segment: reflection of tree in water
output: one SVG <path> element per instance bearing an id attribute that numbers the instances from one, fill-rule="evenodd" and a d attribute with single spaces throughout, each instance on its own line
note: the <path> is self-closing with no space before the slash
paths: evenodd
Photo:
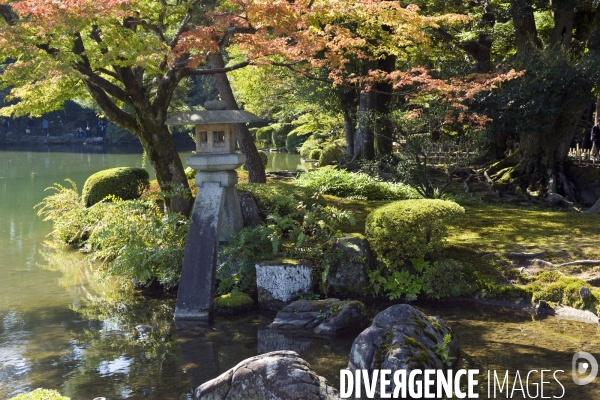
<path id="1" fill-rule="evenodd" d="M 218 318 L 210 325 L 173 324 L 175 297 L 151 298 L 142 296 L 129 286 L 119 286 L 109 280 L 99 281 L 98 265 L 87 261 L 81 253 L 65 247 L 47 244 L 43 252 L 47 264 L 44 268 L 61 272 L 63 276 L 60 282 L 73 296 L 72 307 L 83 319 L 80 327 L 72 330 L 71 343 L 74 352 L 79 351 L 79 364 L 68 372 L 60 392 L 74 399 L 89 397 L 174 399 L 185 398 L 199 385 L 218 376 L 241 361 L 262 352 L 276 350 L 283 346 L 296 350 L 322 375 L 336 383 L 341 369 L 347 365 L 347 357 L 353 337 L 333 339 L 282 337 L 265 334 L 265 329 L 275 315 L 254 313 L 234 318 Z"/>
<path id="2" fill-rule="evenodd" d="M 159 299 L 146 297 L 136 293 L 131 285 L 119 286 L 109 279 L 99 279 L 98 265 L 87 261 L 79 252 L 47 242 L 43 252 L 47 265 L 43 268 L 63 273 L 60 284 L 72 293 L 74 302 L 72 308 L 88 323 L 80 330 L 73 333 L 72 344 L 81 350 L 80 365 L 69 373 L 62 390 L 65 395 L 76 398 L 103 396 L 109 398 L 123 397 L 132 398 L 177 398 L 191 392 L 191 386 L 180 364 L 181 354 L 173 321 L 174 298 L 168 297 Z"/>

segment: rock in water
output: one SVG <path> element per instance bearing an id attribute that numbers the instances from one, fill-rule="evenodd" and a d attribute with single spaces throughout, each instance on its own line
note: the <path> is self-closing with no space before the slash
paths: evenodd
<path id="1" fill-rule="evenodd" d="M 279 330 L 293 331 L 296 330 L 306 330 L 323 335 L 334 335 L 353 330 L 359 330 L 367 325 L 364 309 L 364 305 L 358 301 L 341 301 L 337 299 L 328 299 L 324 300 L 298 300 L 284 307 L 277 315 L 275 319 L 269 328 Z"/>
<path id="2" fill-rule="evenodd" d="M 448 369 L 454 364 L 459 354 L 459 346 L 450 329 L 443 320 L 436 317 L 429 317 L 410 305 L 400 304 L 388 308 L 377 315 L 374 319 L 372 325 L 362 332 L 354 341 L 350 353 L 349 368 L 353 373 L 358 369 L 364 369 L 369 370 L 369 376 L 376 369 L 389 369 L 393 373 L 398 370 L 406 370 L 407 377 L 412 370 L 439 369 Z M 391 392 L 394 388 L 393 383 L 386 391 Z M 379 390 L 380 382 L 375 385 Z"/>
<path id="3" fill-rule="evenodd" d="M 277 351 L 249 358 L 214 379 L 203 384 L 195 390 L 194 396 L 195 400 L 268 400 L 340 400 L 339 392 L 329 384 L 326 379 L 317 375 L 312 370 L 309 364 L 296 353 L 291 351 Z"/>

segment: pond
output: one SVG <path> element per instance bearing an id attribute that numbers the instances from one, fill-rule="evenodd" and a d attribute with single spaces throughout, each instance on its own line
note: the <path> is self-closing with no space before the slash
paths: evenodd
<path id="1" fill-rule="evenodd" d="M 245 358 L 267 351 L 283 348 L 295 349 L 321 374 L 338 386 L 339 370 L 346 365 L 352 337 L 335 340 L 313 340 L 306 338 L 273 337 L 266 329 L 273 316 L 269 314 L 254 313 L 235 319 L 217 319 L 213 325 L 193 328 L 175 325 L 172 320 L 174 301 L 173 297 L 121 299 L 117 307 L 107 308 L 96 294 L 103 291 L 103 285 L 90 278 L 94 265 L 84 261 L 78 251 L 52 244 L 47 236 L 52 227 L 36 216 L 33 207 L 47 194 L 44 189 L 69 177 L 80 187 L 87 177 L 98 170 L 119 166 L 140 166 L 143 161 L 138 147 L 51 146 L 38 148 L 0 147 L 0 311 L 0 398 L 7 398 L 41 387 L 56 389 L 73 400 L 103 396 L 109 399 L 189 399 L 194 387 L 226 370 Z M 563 369 L 561 380 L 567 389 L 567 398 L 591 399 L 600 397 L 598 385 L 576 387 L 570 378 L 571 356 L 581 350 L 600 356 L 598 327 L 548 318 L 537 322 L 528 314 L 512 310 L 458 303 L 452 305 L 418 304 L 425 312 L 445 318 L 454 329 L 462 344 L 465 366 L 489 370 Z M 300 165 L 299 156 L 270 153 L 270 167 L 287 169 Z M 135 328 L 139 325 L 148 326 L 145 332 Z M 372 313 L 383 306 L 371 305 Z M 101 321 L 93 317 L 99 314 L 105 316 Z M 182 158 L 192 153 L 182 151 Z"/>

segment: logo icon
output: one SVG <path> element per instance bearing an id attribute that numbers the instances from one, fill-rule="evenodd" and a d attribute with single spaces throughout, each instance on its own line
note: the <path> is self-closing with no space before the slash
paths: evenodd
<path id="1" fill-rule="evenodd" d="M 586 385 L 592 382 L 596 377 L 598 373 L 598 365 L 597 361 L 595 357 L 589 353 L 583 351 L 575 353 L 572 359 L 572 374 L 574 383 L 578 385 Z M 588 375 L 584 377 L 579 376 L 585 374 L 588 373 Z"/>

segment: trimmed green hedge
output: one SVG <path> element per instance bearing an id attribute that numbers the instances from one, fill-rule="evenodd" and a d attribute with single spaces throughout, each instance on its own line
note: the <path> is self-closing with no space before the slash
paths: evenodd
<path id="1" fill-rule="evenodd" d="M 271 144 L 272 138 L 273 127 L 271 126 L 260 127 L 256 132 L 256 142 L 258 142 L 263 145 L 267 146 Z"/>
<path id="2" fill-rule="evenodd" d="M 142 192 L 149 187 L 149 173 L 144 169 L 140 168 L 120 167 L 100 171 L 90 176 L 85 182 L 82 193 L 82 199 L 85 205 L 89 207 L 99 202 L 108 196 L 113 195 L 124 200 L 130 200 L 139 198 Z"/>
<path id="3" fill-rule="evenodd" d="M 289 123 L 280 123 L 278 124 L 273 124 L 272 127 L 273 128 L 271 141 L 272 143 L 272 147 L 277 149 L 281 148 L 286 147 L 286 139 L 289 132 L 295 127 Z"/>
<path id="4" fill-rule="evenodd" d="M 366 222 L 365 234 L 379 261 L 390 270 L 400 270 L 409 259 L 415 259 L 421 257 L 433 259 L 440 254 L 447 234 L 447 225 L 464 214 L 464 209 L 459 205 L 453 202 L 434 199 L 421 199 L 397 201 L 378 208 L 368 215 Z"/>
<path id="5" fill-rule="evenodd" d="M 322 150 L 319 160 L 319 166 L 323 166 L 335 164 L 339 163 L 344 157 L 345 153 L 344 149 L 339 147 L 334 144 L 327 144 Z"/>

